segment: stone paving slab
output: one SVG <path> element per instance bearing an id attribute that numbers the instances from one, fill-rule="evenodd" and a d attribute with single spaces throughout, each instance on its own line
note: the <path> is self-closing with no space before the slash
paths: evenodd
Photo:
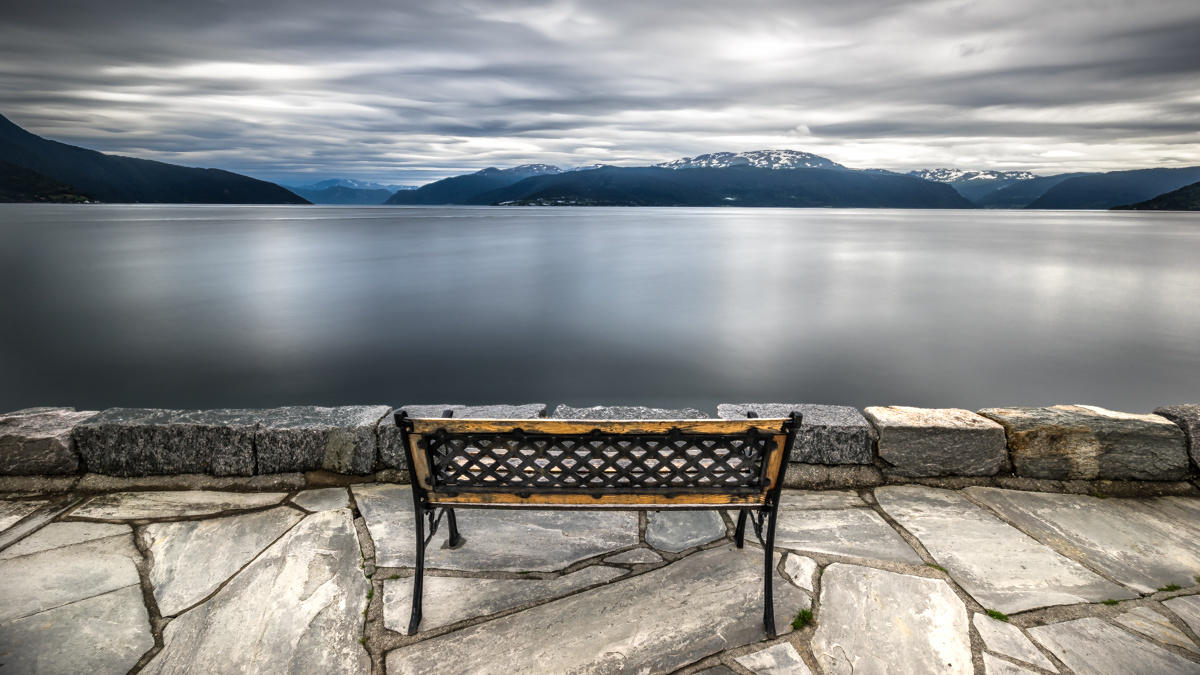
<path id="1" fill-rule="evenodd" d="M 814 579 L 818 568 L 817 563 L 810 558 L 789 552 L 784 564 L 784 572 L 796 585 L 810 592 L 814 591 Z"/>
<path id="2" fill-rule="evenodd" d="M 0 475 L 40 475 L 73 474 L 79 470 L 79 461 L 72 435 L 72 429 L 81 422 L 95 415 L 96 411 L 77 411 L 73 408 L 42 407 L 26 409 L 0 415 Z"/>
<path id="3" fill-rule="evenodd" d="M 208 673 L 369 673 L 371 661 L 361 642 L 368 584 L 360 568 L 360 549 L 349 509 L 310 514 L 207 601 L 176 618 L 165 628 L 163 649 L 144 667 L 143 674 L 187 672 Z"/>
<path id="4" fill-rule="evenodd" d="M 1059 554 L 975 505 L 957 492 L 919 486 L 888 486 L 876 490 L 875 495 L 881 507 L 920 541 L 934 558 L 960 586 L 985 607 L 1009 614 L 1041 607 L 1137 597 L 1134 593 L 1100 577 L 1078 563 Z"/>
<path id="5" fill-rule="evenodd" d="M 1077 675 L 1111 675 L 1115 673 L 1153 673 L 1157 675 L 1194 675 L 1200 672 L 1200 663 L 1189 661 L 1147 641 L 1136 637 L 1097 618 L 1088 618 L 1029 628 L 1030 634 L 1051 651 Z"/>
<path id="6" fill-rule="evenodd" d="M 991 476 L 1008 466 L 1004 430 L 999 424 L 966 410 L 950 408 L 944 409 L 917 408 L 904 406 L 866 407 L 864 414 L 872 423 L 878 436 L 877 444 L 879 457 L 891 466 L 885 471 L 898 475 L 912 477 L 933 476 Z"/>
<path id="7" fill-rule="evenodd" d="M 0 532 L 7 529 L 49 502 L 46 501 L 27 500 L 0 500 Z"/>
<path id="8" fill-rule="evenodd" d="M 818 625 L 810 646 L 819 665 L 825 673 L 973 673 L 966 608 L 945 581 L 899 574 L 860 566 L 834 563 L 823 571 Z"/>
<path id="9" fill-rule="evenodd" d="M 780 501 L 781 508 L 796 509 L 837 509 L 859 507 L 863 507 L 867 505 L 857 493 L 847 490 L 797 490 L 785 489 L 781 492 Z"/>
<path id="10" fill-rule="evenodd" d="M 1195 634 L 1200 635 L 1200 595 L 1193 595 L 1166 600 L 1162 603 L 1182 619 Z"/>
<path id="11" fill-rule="evenodd" d="M 988 650 L 1007 657 L 1043 668 L 1052 672 L 1058 672 L 1050 660 L 1022 633 L 1021 629 L 1011 624 L 994 619 L 982 613 L 975 613 L 972 622 Z"/>
<path id="12" fill-rule="evenodd" d="M 85 599 L 0 625 L 0 669 L 7 673 L 85 673 L 99 675 L 127 673 L 154 644 L 140 586 L 132 585 Z"/>
<path id="13" fill-rule="evenodd" d="M 1188 470 L 1187 448 L 1183 431 L 1173 423 L 1159 415 L 1136 415 L 1081 405 L 1060 405 L 1048 407 L 985 408 L 978 413 L 1003 425 L 1006 431 L 1007 444 L 1017 475 L 1041 479 L 1181 480 L 1186 478 Z"/>
<path id="14" fill-rule="evenodd" d="M 1125 499 L 1101 499 L 1091 496 L 1026 492 L 994 488 L 970 487 L 965 492 L 1002 514 L 1004 518 L 1065 554 L 1142 593 L 1150 593 L 1167 584 L 1191 586 L 1200 573 L 1200 499 L 1181 498 Z"/>
<path id="15" fill-rule="evenodd" d="M 349 507 L 349 495 L 346 489 L 334 487 L 302 491 L 291 500 L 296 505 L 310 512 L 333 510 Z"/>
<path id="16" fill-rule="evenodd" d="M 277 507 L 269 510 L 219 518 L 152 524 L 139 529 L 138 535 L 144 551 L 148 551 L 149 575 L 160 612 L 164 616 L 173 616 L 204 599 L 303 517 L 300 511 L 287 507 Z"/>
<path id="17" fill-rule="evenodd" d="M 761 622 L 762 558 L 753 550 L 737 550 L 732 545 L 696 553 L 659 569 L 564 598 L 518 613 L 388 652 L 386 663 L 388 675 L 437 672 L 441 675 L 498 673 L 509 675 L 516 663 L 548 673 L 588 674 L 673 671 L 719 651 L 755 642 L 766 637 Z M 809 601 L 804 593 L 776 574 L 775 589 L 777 624 L 782 631 L 791 630 L 787 620 Z"/>
<path id="18" fill-rule="evenodd" d="M 780 507 L 776 530 L 776 547 L 784 549 L 921 565 L 922 560 L 900 535 L 875 512 L 866 508 L 826 509 L 810 509 L 796 508 L 783 501 Z M 748 538 L 753 539 L 753 535 L 748 533 Z"/>
<path id="19" fill-rule="evenodd" d="M 662 562 L 663 558 L 656 552 L 646 548 L 638 548 L 605 558 L 603 562 L 617 564 L 650 564 Z"/>
<path id="20" fill-rule="evenodd" d="M 1016 665 L 985 652 L 982 656 L 984 665 L 984 675 L 1038 675 L 1038 671 Z"/>
<path id="21" fill-rule="evenodd" d="M 796 650 L 791 644 L 784 642 L 765 649 L 742 656 L 734 659 L 737 663 L 751 671 L 756 675 L 811 675 L 811 671 Z"/>
<path id="22" fill-rule="evenodd" d="M 89 499 L 69 514 L 68 518 L 87 518 L 101 520 L 166 519 L 218 515 L 224 512 L 262 508 L 282 503 L 287 493 L 243 493 L 200 491 L 158 491 L 154 492 L 121 492 L 98 495 Z"/>
<path id="23" fill-rule="evenodd" d="M 856 408 L 845 406 L 803 404 L 757 403 L 718 404 L 718 417 L 725 419 L 745 419 L 748 413 L 753 413 L 764 419 L 788 417 L 793 411 L 801 413 L 802 420 L 789 454 L 791 462 L 837 465 L 850 464 L 870 464 L 874 461 L 873 450 L 874 430 L 863 415 Z"/>
<path id="24" fill-rule="evenodd" d="M 137 586 L 140 581 L 135 561 L 141 560 L 131 535 L 121 535 L 37 552 L 0 561 L 0 622 L 6 622 L 36 614 L 129 586 Z"/>
<path id="25" fill-rule="evenodd" d="M 557 571 L 573 563 L 608 552 L 630 547 L 638 544 L 638 515 L 630 511 L 598 511 L 458 509 L 458 528 L 464 539 L 463 546 L 453 550 L 443 548 L 449 530 L 443 525 L 426 550 L 426 568 L 468 571 Z M 413 507 L 409 486 L 386 484 L 354 485 L 353 494 L 376 547 L 376 565 L 384 567 L 413 567 L 415 562 Z"/>
<path id="26" fill-rule="evenodd" d="M 679 510 L 675 511 L 651 511 L 647 513 L 647 523 L 645 535 L 646 543 L 659 550 L 678 553 L 690 548 L 714 541 L 727 536 L 727 528 L 719 513 L 712 510 Z"/>
<path id="27" fill-rule="evenodd" d="M 468 619 L 490 615 L 524 604 L 551 600 L 584 588 L 608 582 L 626 573 L 625 570 L 604 566 L 591 566 L 551 580 L 531 579 L 492 579 L 425 575 L 424 580 L 422 618 L 419 628 L 422 632 Z M 407 633 L 411 612 L 413 577 L 402 579 L 384 581 L 384 624 L 388 629 L 401 633 Z"/>
<path id="28" fill-rule="evenodd" d="M 254 437 L 260 423 L 260 411 L 240 409 L 200 410 L 179 410 L 136 408 L 111 408 L 89 418 L 74 428 L 73 435 L 77 449 L 88 471 L 115 476 L 132 476 L 182 474 L 210 474 L 218 476 L 249 476 L 255 473 Z"/>
<path id="29" fill-rule="evenodd" d="M 1138 607 L 1115 618 L 1115 622 L 1145 636 L 1166 644 L 1173 645 L 1200 654 L 1200 649 L 1180 630 L 1176 627 L 1164 616 L 1147 607 Z"/>
<path id="30" fill-rule="evenodd" d="M 34 533 L 24 538 L 0 552 L 0 559 L 6 559 L 105 538 L 132 534 L 130 525 L 86 522 L 55 522 L 46 525 Z"/>

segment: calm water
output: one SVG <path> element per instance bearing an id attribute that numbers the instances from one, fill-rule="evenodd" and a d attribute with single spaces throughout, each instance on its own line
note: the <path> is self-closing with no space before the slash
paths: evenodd
<path id="1" fill-rule="evenodd" d="M 0 410 L 34 405 L 195 407 L 264 406 L 303 403 L 517 402 L 624 403 L 712 408 L 722 400 L 977 407 L 1010 404 L 1092 403 L 1135 412 L 1200 398 L 1200 215 L 1147 213 L 729 209 L 410 208 L 0 205 L 0 274 L 5 323 L 0 334 Z"/>

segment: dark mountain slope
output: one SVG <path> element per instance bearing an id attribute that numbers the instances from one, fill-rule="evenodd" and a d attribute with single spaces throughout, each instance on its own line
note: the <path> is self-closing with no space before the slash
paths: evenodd
<path id="1" fill-rule="evenodd" d="M 1200 180 L 1200 166 L 1176 169 L 1150 169 L 1112 172 L 1071 178 L 1058 183 L 1026 207 L 1033 209 L 1107 209 L 1120 205 L 1141 202 Z"/>
<path id="2" fill-rule="evenodd" d="M 477 195 L 507 186 L 533 176 L 559 174 L 559 168 L 547 165 L 535 164 L 503 169 L 491 167 L 474 173 L 447 178 L 423 186 L 414 190 L 401 190 L 394 193 L 385 203 L 392 205 L 418 205 L 461 204 Z"/>
<path id="3" fill-rule="evenodd" d="M 1024 208 L 1054 186 L 1070 178 L 1089 176 L 1097 174 L 1085 173 L 1067 173 L 1048 176 L 1036 177 L 1032 179 L 1019 181 L 1007 186 L 1001 187 L 974 200 L 976 205 L 985 208 Z"/>
<path id="4" fill-rule="evenodd" d="M 37 202 L 76 203 L 90 201 L 89 197 L 78 190 L 37 172 L 0 160 L 0 202 Z"/>
<path id="5" fill-rule="evenodd" d="M 0 115 L 0 160 L 37 172 L 78 189 L 100 201 L 109 202 L 268 204 L 307 204 L 306 200 L 277 185 L 223 170 L 191 168 L 154 161 L 111 155 L 44 139 L 26 131 Z"/>
<path id="6" fill-rule="evenodd" d="M 825 169 L 791 169 L 786 171 L 740 166 L 724 168 L 695 168 L 676 170 L 654 167 L 625 168 L 615 167 L 534 177 L 471 198 L 465 203 L 478 204 L 498 203 L 653 206 L 866 207 L 903 208 L 971 208 L 972 204 L 948 186 L 908 176 Z"/>
<path id="7" fill-rule="evenodd" d="M 1114 210 L 1158 210 L 1181 211 L 1200 211 L 1200 181 L 1167 193 L 1159 195 L 1151 199 L 1138 203 L 1114 207 Z"/>

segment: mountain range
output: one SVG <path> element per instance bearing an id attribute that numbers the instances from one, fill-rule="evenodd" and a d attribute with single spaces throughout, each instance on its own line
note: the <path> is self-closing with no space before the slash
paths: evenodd
<path id="1" fill-rule="evenodd" d="M 385 203 L 394 192 L 415 189 L 417 186 L 385 184 L 348 178 L 332 178 L 305 185 L 287 186 L 289 190 L 315 204 L 342 205 L 379 205 Z"/>
<path id="2" fill-rule="evenodd" d="M 0 115 L 0 160 L 27 172 L 20 175 L 6 172 L 0 186 L 0 193 L 8 193 L 35 185 L 30 180 L 48 179 L 56 185 L 45 184 L 34 194 L 25 194 L 21 201 L 51 199 L 65 190 L 88 199 L 105 202 L 267 204 L 308 204 L 306 200 L 275 184 L 222 170 L 193 168 L 160 162 L 106 154 L 45 139 L 24 130 Z"/>

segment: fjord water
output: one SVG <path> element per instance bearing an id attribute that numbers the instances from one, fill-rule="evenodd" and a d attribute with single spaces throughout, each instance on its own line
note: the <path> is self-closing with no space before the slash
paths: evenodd
<path id="1" fill-rule="evenodd" d="M 1200 215 L 1139 212 L 422 207 L 406 208 L 107 205 L 0 205 L 0 267 L 5 324 L 0 336 L 0 411 L 35 405 L 186 407 L 263 407 L 288 404 L 529 402 L 622 403 L 713 408 L 722 400 L 969 407 L 1087 402 L 1132 412 L 1200 398 Z"/>

